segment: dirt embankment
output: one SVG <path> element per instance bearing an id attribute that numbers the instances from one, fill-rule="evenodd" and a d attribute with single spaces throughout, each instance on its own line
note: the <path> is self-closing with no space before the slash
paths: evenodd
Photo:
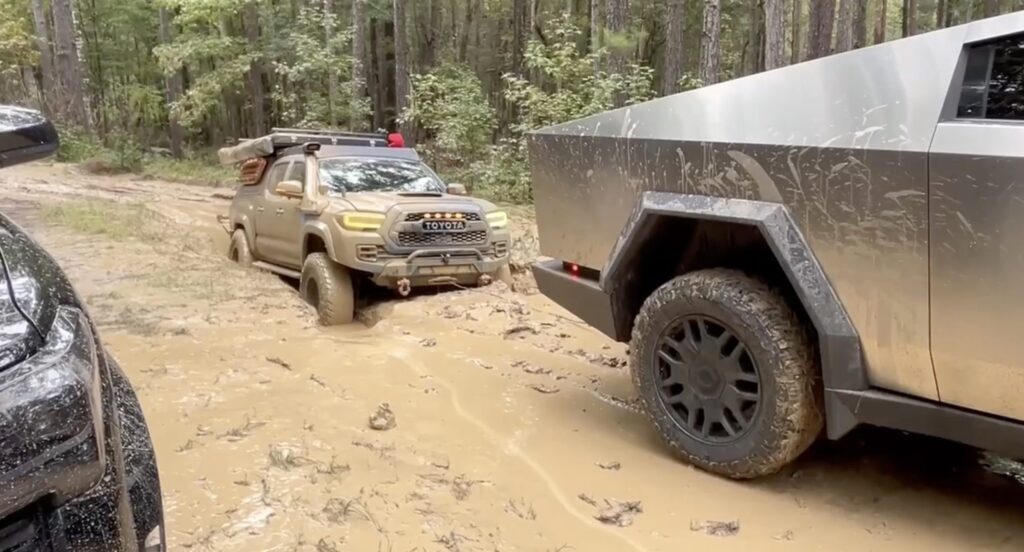
<path id="1" fill-rule="evenodd" d="M 69 273 L 139 393 L 155 439 L 163 484 L 171 550 L 589 551 L 764 550 L 1017 550 L 1024 546 L 1024 492 L 1016 483 L 978 469 L 974 453 L 955 447 L 881 432 L 819 447 L 790 471 L 759 483 L 732 483 L 697 471 L 671 458 L 635 407 L 622 345 L 611 343 L 537 294 L 524 278 L 515 292 L 500 286 L 381 302 L 364 313 L 365 324 L 323 330 L 289 285 L 268 274 L 238 269 L 222 258 L 226 240 L 214 217 L 225 210 L 230 192 L 119 178 L 85 177 L 64 166 L 31 165 L 0 174 L 0 197 L 4 213 L 28 227 Z M 522 257 L 529 256 L 532 227 L 523 215 Z"/>

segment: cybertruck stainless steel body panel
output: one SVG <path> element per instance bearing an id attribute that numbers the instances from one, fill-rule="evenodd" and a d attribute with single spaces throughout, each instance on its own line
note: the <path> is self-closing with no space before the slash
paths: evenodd
<path id="1" fill-rule="evenodd" d="M 871 385 L 931 400 L 941 399 L 932 364 L 929 257 L 940 238 L 929 226 L 929 151 L 952 90 L 960 90 L 956 79 L 965 44 L 1024 31 L 1024 13 L 1017 13 L 829 57 L 633 106 L 538 131 L 531 137 L 530 150 L 542 254 L 602 269 L 642 191 L 651 191 L 756 200 L 783 204 L 814 252 L 861 339 L 867 375 Z"/>

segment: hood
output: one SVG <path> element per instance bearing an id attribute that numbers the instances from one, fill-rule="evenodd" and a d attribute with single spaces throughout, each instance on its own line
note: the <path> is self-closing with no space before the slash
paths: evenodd
<path id="1" fill-rule="evenodd" d="M 442 210 L 489 211 L 495 209 L 492 203 L 486 201 L 466 196 L 437 193 L 379 192 L 358 192 L 346 194 L 344 198 L 354 209 L 364 211 L 385 212 L 397 205 L 407 206 L 417 209 L 432 210 L 430 209 Z"/>
<path id="2" fill-rule="evenodd" d="M 54 260 L 22 230 L 7 218 L 0 215 L 0 367 L 5 367 L 26 357 L 40 345 L 53 322 L 60 305 L 79 305 L 74 292 L 64 274 Z"/>

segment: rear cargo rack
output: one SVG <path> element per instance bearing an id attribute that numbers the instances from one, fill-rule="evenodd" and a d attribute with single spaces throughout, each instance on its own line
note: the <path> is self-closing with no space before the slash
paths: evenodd
<path id="1" fill-rule="evenodd" d="M 269 135 L 258 138 L 244 141 L 235 146 L 222 148 L 218 152 L 219 161 L 226 165 L 234 165 L 253 158 L 273 156 L 285 149 L 311 143 L 323 145 L 333 145 L 371 147 L 388 147 L 388 136 L 383 133 L 361 133 L 315 129 L 290 129 L 274 128 Z"/>

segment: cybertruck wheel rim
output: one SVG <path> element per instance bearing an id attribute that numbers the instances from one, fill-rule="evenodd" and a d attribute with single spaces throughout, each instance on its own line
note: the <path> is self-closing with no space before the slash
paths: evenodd
<path id="1" fill-rule="evenodd" d="M 717 445 L 731 443 L 741 438 L 756 422 L 762 400 L 762 386 L 757 366 L 748 348 L 728 325 L 716 319 L 702 315 L 687 315 L 670 324 L 658 339 L 654 369 L 660 401 L 676 425 L 691 438 L 704 443 Z"/>

